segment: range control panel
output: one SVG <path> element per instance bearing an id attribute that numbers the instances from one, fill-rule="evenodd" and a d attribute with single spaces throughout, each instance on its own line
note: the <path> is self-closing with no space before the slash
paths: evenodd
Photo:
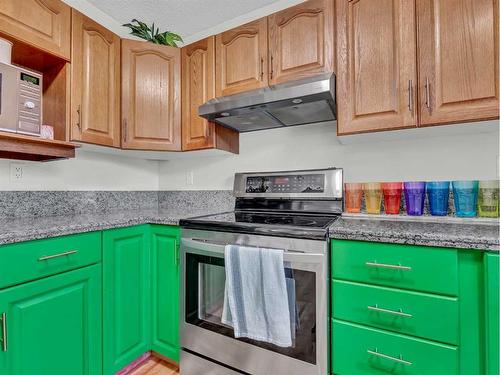
<path id="1" fill-rule="evenodd" d="M 279 194 L 306 193 L 323 193 L 325 190 L 325 174 L 305 174 L 303 175 L 288 175 L 256 176 L 248 176 L 246 179 L 246 185 L 245 189 L 246 193 L 275 193 Z"/>

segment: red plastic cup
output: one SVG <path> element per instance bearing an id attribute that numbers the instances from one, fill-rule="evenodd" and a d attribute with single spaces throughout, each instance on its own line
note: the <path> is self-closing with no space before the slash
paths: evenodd
<path id="1" fill-rule="evenodd" d="M 391 183 L 383 183 L 382 187 L 384 198 L 384 206 L 386 214 L 399 214 L 400 210 L 401 197 L 402 187 L 402 182 L 393 182 Z"/>
<path id="2" fill-rule="evenodd" d="M 360 213 L 361 209 L 362 196 L 363 192 L 361 183 L 345 183 L 345 208 L 348 213 Z"/>

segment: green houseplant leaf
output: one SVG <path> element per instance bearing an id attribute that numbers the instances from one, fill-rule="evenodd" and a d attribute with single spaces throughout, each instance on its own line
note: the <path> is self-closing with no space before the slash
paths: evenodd
<path id="1" fill-rule="evenodd" d="M 130 28 L 131 30 L 130 34 L 155 44 L 166 45 L 176 47 L 178 47 L 178 43 L 183 41 L 180 35 L 169 31 L 160 32 L 158 27 L 153 23 L 150 28 L 147 24 L 136 19 L 132 19 L 131 23 L 124 24 L 123 26 Z"/>

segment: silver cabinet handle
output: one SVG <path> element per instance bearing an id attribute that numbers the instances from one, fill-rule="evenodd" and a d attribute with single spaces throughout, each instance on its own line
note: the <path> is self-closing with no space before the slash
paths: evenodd
<path id="1" fill-rule="evenodd" d="M 413 87 L 412 80 L 409 80 L 408 83 L 408 107 L 409 111 L 413 114 Z"/>
<path id="2" fill-rule="evenodd" d="M 78 117 L 77 118 L 77 122 L 76 124 L 80 132 L 82 131 L 81 124 L 81 105 L 78 105 L 77 112 Z"/>
<path id="3" fill-rule="evenodd" d="M 412 268 L 408 266 L 404 266 L 400 264 L 395 265 L 393 264 L 389 264 L 379 263 L 375 261 L 373 262 L 365 262 L 366 266 L 370 267 L 381 268 L 393 269 L 400 270 L 408 271 L 412 269 Z"/>
<path id="4" fill-rule="evenodd" d="M 398 311 L 387 309 L 382 308 L 378 307 L 378 304 L 373 305 L 375 306 L 367 306 L 367 309 L 373 311 L 390 314 L 393 315 L 410 318 L 412 317 L 412 314 L 405 313 L 402 309 L 399 309 Z"/>
<path id="5" fill-rule="evenodd" d="M 8 348 L 7 337 L 7 320 L 6 313 L 2 313 L 1 315 L 2 325 L 2 350 L 3 352 L 7 352 Z"/>
<path id="6" fill-rule="evenodd" d="M 263 81 L 264 75 L 264 59 L 265 58 L 261 57 L 260 64 L 260 80 Z"/>
<path id="7" fill-rule="evenodd" d="M 271 55 L 270 60 L 270 66 L 271 64 L 270 71 L 270 78 L 272 81 L 274 74 L 274 59 L 273 55 Z"/>
<path id="8" fill-rule="evenodd" d="M 127 119 L 123 119 L 122 124 L 122 132 L 123 142 L 125 143 L 127 142 L 128 128 L 127 128 L 128 126 Z"/>
<path id="9" fill-rule="evenodd" d="M 56 258 L 68 256 L 74 254 L 75 254 L 79 251 L 75 250 L 70 250 L 72 251 L 69 251 L 57 254 L 45 256 L 43 256 L 38 259 L 39 261 L 43 261 Z"/>
<path id="10" fill-rule="evenodd" d="M 378 352 L 377 348 L 374 349 L 376 350 L 367 350 L 367 353 L 374 356 L 390 360 L 399 363 L 409 366 L 413 364 L 412 362 L 405 360 L 404 360 L 402 355 L 399 355 L 399 357 L 395 357 L 391 356 Z"/>
<path id="11" fill-rule="evenodd" d="M 426 77 L 425 90 L 425 102 L 426 106 L 429 110 L 431 109 L 430 100 L 430 84 L 429 79 L 430 78 Z"/>

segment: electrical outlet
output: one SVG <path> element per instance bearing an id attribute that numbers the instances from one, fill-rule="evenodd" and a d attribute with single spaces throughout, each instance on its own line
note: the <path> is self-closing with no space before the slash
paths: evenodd
<path id="1" fill-rule="evenodd" d="M 10 178 L 11 182 L 20 182 L 23 180 L 24 176 L 24 164 L 20 163 L 16 163 L 12 162 L 11 164 L 10 162 Z"/>
<path id="2" fill-rule="evenodd" d="M 192 171 L 190 171 L 186 173 L 186 184 L 187 186 L 191 186 L 194 185 L 194 172 Z"/>

